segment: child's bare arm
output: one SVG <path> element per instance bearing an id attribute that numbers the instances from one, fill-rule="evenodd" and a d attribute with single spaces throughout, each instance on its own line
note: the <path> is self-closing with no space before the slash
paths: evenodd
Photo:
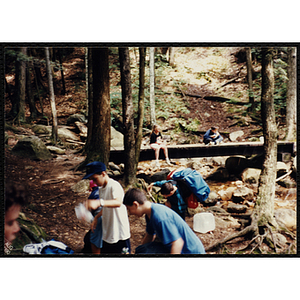
<path id="1" fill-rule="evenodd" d="M 182 238 L 180 238 L 178 239 L 172 243 L 171 249 L 170 252 L 172 254 L 181 254 L 182 249 L 184 244 L 184 242 Z"/>

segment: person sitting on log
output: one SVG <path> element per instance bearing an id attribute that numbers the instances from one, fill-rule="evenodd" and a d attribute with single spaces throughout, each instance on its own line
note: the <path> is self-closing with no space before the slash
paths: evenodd
<path id="1" fill-rule="evenodd" d="M 168 155 L 168 151 L 166 143 L 162 140 L 162 136 L 160 131 L 160 127 L 158 125 L 154 125 L 153 128 L 150 138 L 150 147 L 155 151 L 156 167 L 160 168 L 159 161 L 159 155 L 160 149 L 163 149 L 166 160 L 167 165 L 171 165 Z"/>
<path id="2" fill-rule="evenodd" d="M 203 141 L 205 144 L 206 145 L 211 144 L 209 145 L 216 144 L 214 145 L 221 143 L 223 140 L 223 138 L 218 131 L 218 127 L 215 127 L 213 126 L 204 134 Z"/>

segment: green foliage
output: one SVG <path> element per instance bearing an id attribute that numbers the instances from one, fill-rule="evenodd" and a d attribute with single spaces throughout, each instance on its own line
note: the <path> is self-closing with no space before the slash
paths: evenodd
<path id="1" fill-rule="evenodd" d="M 286 102 L 287 84 L 288 80 L 287 73 L 287 63 L 280 58 L 274 60 L 274 75 L 275 79 L 274 90 L 274 106 L 275 104 L 276 117 L 281 117 L 284 113 L 285 115 L 286 106 Z"/>
<path id="2" fill-rule="evenodd" d="M 196 118 L 197 119 L 192 119 L 190 118 L 187 120 L 183 118 L 174 118 L 173 122 L 174 122 L 175 127 L 175 131 L 180 132 L 184 131 L 191 132 L 195 132 L 199 130 L 199 126 L 201 123 L 201 121 Z"/>
<path id="3" fill-rule="evenodd" d="M 204 78 L 206 81 L 210 82 L 212 81 L 210 76 L 209 76 L 207 72 L 202 72 L 198 73 L 196 78 L 200 80 L 200 79 Z"/>
<path id="4" fill-rule="evenodd" d="M 26 55 L 20 52 L 10 48 L 6 48 L 5 51 L 5 55 L 7 56 L 6 60 L 9 59 L 17 60 L 18 61 L 31 62 L 36 66 L 45 66 L 46 64 L 46 60 L 44 57 L 45 55 L 41 58 L 33 56 Z M 56 70 L 62 70 L 58 61 L 52 62 L 54 61 L 50 61 L 50 65 Z"/>

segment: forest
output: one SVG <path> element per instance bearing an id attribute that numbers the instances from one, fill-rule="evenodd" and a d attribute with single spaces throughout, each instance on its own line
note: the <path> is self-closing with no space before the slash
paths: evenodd
<path id="1" fill-rule="evenodd" d="M 203 240 L 208 254 L 292 254 L 296 253 L 296 233 L 275 220 L 276 196 L 281 195 L 286 201 L 291 194 L 295 195 L 295 185 L 283 188 L 277 184 L 277 140 L 296 143 L 296 72 L 296 46 L 269 47 L 265 46 L 249 47 L 131 47 L 111 47 L 10 47 L 5 49 L 5 179 L 27 184 L 31 191 L 30 203 L 23 212 L 42 228 L 46 236 L 60 240 L 69 245 L 79 254 L 88 225 L 75 220 L 74 206 L 87 196 L 87 191 L 74 192 L 72 188 L 79 181 L 87 163 L 97 160 L 113 167 L 110 157 L 112 136 L 112 130 L 116 130 L 123 135 L 124 161 L 121 174 L 115 175 L 121 182 L 125 190 L 133 186 L 143 189 L 146 183 L 141 181 L 141 173 L 153 175 L 158 170 L 151 169 L 151 162 L 140 162 L 140 149 L 147 146 L 153 125 L 159 124 L 170 145 L 185 145 L 202 143 L 203 135 L 213 124 L 219 127 L 225 143 L 233 142 L 231 133 L 243 131 L 235 142 L 251 142 L 263 140 L 264 148 L 260 175 L 253 187 L 255 195 L 249 206 L 246 226 L 219 228 L 214 235 L 197 234 Z M 22 138 L 38 134 L 49 149 L 53 147 L 63 149 L 63 154 L 53 153 L 50 159 L 31 159 L 13 154 L 13 149 Z M 215 182 L 209 181 L 210 176 L 217 168 L 215 162 L 205 176 L 218 193 L 220 186 L 241 178 L 239 173 Z M 137 245 L 142 235 L 145 223 L 131 218 L 132 245 Z M 296 156 L 295 150 L 287 161 L 291 171 L 287 170 L 283 175 L 294 183 L 293 160 Z M 65 138 L 59 134 L 62 127 L 76 133 L 77 137 Z M 190 211 L 190 217 L 187 222 L 192 228 L 192 216 L 199 211 L 204 211 L 212 207 L 199 205 L 198 211 Z M 223 200 L 220 193 L 217 203 L 221 209 L 229 207 L 228 200 Z M 47 126 L 49 130 L 39 134 L 34 131 L 38 125 Z M 170 158 L 174 168 L 181 166 L 181 161 Z M 69 117 L 82 116 L 74 122 Z M 151 195 L 162 202 L 161 195 Z M 283 235 L 286 240 L 283 246 L 280 239 Z M 291 203 L 294 210 L 295 198 L 291 198 Z M 48 218 L 47 213 L 56 217 Z"/>

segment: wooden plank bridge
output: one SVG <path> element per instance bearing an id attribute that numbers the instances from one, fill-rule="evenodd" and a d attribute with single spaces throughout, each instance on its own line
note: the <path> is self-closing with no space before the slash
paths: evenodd
<path id="1" fill-rule="evenodd" d="M 262 154 L 264 145 L 262 142 L 243 142 L 237 143 L 230 142 L 217 145 L 194 144 L 178 145 L 168 145 L 168 151 L 170 159 L 188 158 L 203 157 L 226 156 L 241 155 L 245 156 L 249 156 L 257 154 Z M 279 141 L 277 143 L 278 154 L 288 153 L 292 154 L 296 151 L 295 147 L 295 143 L 291 142 Z M 124 148 L 115 148 L 111 149 L 110 156 L 109 160 L 117 164 L 124 162 Z M 154 151 L 148 146 L 142 146 L 140 153 L 140 161 L 153 160 L 155 159 L 154 155 Z M 164 159 L 163 151 L 161 149 L 160 154 L 160 159 Z"/>

